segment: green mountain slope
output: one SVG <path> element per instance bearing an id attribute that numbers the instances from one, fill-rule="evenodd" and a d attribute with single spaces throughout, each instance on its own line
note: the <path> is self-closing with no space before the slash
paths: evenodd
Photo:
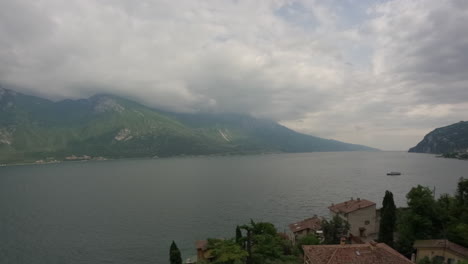
<path id="1" fill-rule="evenodd" d="M 273 122 L 240 115 L 184 114 L 169 113 L 152 109 L 129 100 L 110 95 L 99 95 L 86 99 L 55 102 L 33 96 L 29 96 L 0 88 L 0 163 L 29 162 L 40 160 L 61 160 L 84 156 L 112 158 L 187 155 L 198 155 L 232 153 L 288 152 L 332 151 L 374 150 L 370 148 L 301 134 Z"/>
<path id="2" fill-rule="evenodd" d="M 409 149 L 409 152 L 430 153 L 441 154 L 445 153 L 460 152 L 466 152 L 468 149 L 468 122 L 460 121 L 460 122 L 444 127 L 438 128 L 427 134 L 422 141 L 418 143 L 415 147 Z"/>
<path id="3" fill-rule="evenodd" d="M 253 118 L 248 116 L 235 114 L 209 114 L 199 115 L 177 114 L 168 114 L 172 117 L 195 129 L 206 131 L 210 131 L 218 136 L 221 135 L 227 141 L 243 149 L 264 149 L 273 151 L 292 152 L 331 151 L 377 150 L 365 146 L 345 143 L 339 141 L 320 138 L 299 133 L 271 121 Z"/>

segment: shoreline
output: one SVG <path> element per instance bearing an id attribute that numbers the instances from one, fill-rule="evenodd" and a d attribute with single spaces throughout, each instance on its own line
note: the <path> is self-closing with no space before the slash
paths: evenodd
<path id="1" fill-rule="evenodd" d="M 0 167 L 23 166 L 40 165 L 59 164 L 73 162 L 101 161 L 120 160 L 127 160 L 150 159 L 159 159 L 182 158 L 188 158 L 211 157 L 220 157 L 239 156 L 260 155 L 283 154 L 319 153 L 342 152 L 376 152 L 374 151 L 326 151 L 304 152 L 285 152 L 274 151 L 270 152 L 241 152 L 219 153 L 214 154 L 194 155 L 181 155 L 165 156 L 161 157 L 157 156 L 133 157 L 112 158 L 110 157 L 99 157 L 88 159 L 64 160 L 56 160 L 48 162 L 39 162 L 35 161 L 31 162 L 5 163 L 0 163 Z"/>
<path id="2" fill-rule="evenodd" d="M 111 158 L 107 157 L 100 157 L 88 159 L 63 160 L 56 160 L 48 162 L 39 162 L 35 161 L 31 162 L 7 163 L 0 163 L 0 167 L 24 166 L 39 165 L 59 164 L 66 163 L 78 162 L 99 161 L 124 160 L 152 159 L 160 159 L 181 158 L 185 158 L 208 157 L 218 157 L 237 156 L 260 155 L 279 154 L 286 153 L 290 152 L 246 152 L 244 153 L 240 152 L 238 153 L 223 153 L 203 155 L 179 155 L 159 157 L 159 156 L 134 157 Z M 303 153 L 309 153 L 308 151 Z"/>

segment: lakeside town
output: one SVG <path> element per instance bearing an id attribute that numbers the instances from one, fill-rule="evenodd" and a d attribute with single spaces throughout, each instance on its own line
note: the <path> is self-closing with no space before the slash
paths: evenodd
<path id="1" fill-rule="evenodd" d="M 408 207 L 396 208 L 393 199 L 393 194 L 387 190 L 381 207 L 377 208 L 377 202 L 356 198 L 328 206 L 329 217 L 320 217 L 316 215 L 289 225 L 289 232 L 277 232 L 275 227 L 270 223 L 256 223 L 252 220 L 250 224 L 236 227 L 236 239 L 211 239 L 196 241 L 195 246 L 198 255 L 186 259 L 185 264 L 223 263 L 230 264 L 279 263 L 330 264 L 376 264 L 383 263 L 402 264 L 406 263 L 429 264 L 468 264 L 467 223 L 463 223 L 468 209 L 468 179 L 460 178 L 455 196 L 445 194 L 436 199 L 429 188 L 420 186 L 414 187 L 408 194 Z M 174 241 L 171 246 L 170 255 L 171 264 L 182 263 L 179 251 Z M 458 220 L 454 219 L 451 214 L 457 215 Z"/>

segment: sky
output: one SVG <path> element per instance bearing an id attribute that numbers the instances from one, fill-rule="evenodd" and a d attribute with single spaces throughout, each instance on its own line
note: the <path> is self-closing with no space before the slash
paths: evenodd
<path id="1" fill-rule="evenodd" d="M 274 120 L 290 128 L 307 134 L 375 147 L 386 150 L 406 150 L 419 142 L 425 134 L 436 128 L 467 119 L 468 105 L 468 1 L 464 0 L 302 0 L 177 0 L 66 0 L 0 0 L 0 84 L 14 87 L 17 91 L 56 100 L 84 98 L 99 93 L 109 93 L 129 98 L 152 107 L 179 112 L 218 112 L 241 113 Z"/>

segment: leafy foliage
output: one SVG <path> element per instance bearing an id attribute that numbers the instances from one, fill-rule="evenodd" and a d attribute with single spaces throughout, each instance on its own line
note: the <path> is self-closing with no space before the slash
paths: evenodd
<path id="1" fill-rule="evenodd" d="M 303 253 L 302 245 L 319 245 L 320 243 L 320 241 L 318 237 L 313 234 L 309 234 L 307 235 L 302 237 L 297 241 L 296 246 L 298 250 L 302 253 Z"/>
<path id="2" fill-rule="evenodd" d="M 298 263 L 299 257 L 292 255 L 293 247 L 290 241 L 279 233 L 277 231 L 273 224 L 265 222 L 257 222 L 251 221 L 250 224 L 243 225 L 236 228 L 236 238 L 223 240 L 213 239 L 208 239 L 208 247 L 213 257 L 213 263 L 224 263 L 228 264 L 247 263 L 253 264 L 268 263 L 284 264 L 291 263 Z M 242 234 L 243 230 L 246 234 Z"/>
<path id="3" fill-rule="evenodd" d="M 461 178 L 458 183 L 457 191 L 454 197 L 447 194 L 441 196 L 436 200 L 433 195 L 432 191 L 426 187 L 418 186 L 414 188 L 407 194 L 408 204 L 408 209 L 400 211 L 398 216 L 397 227 L 399 238 L 397 242 L 396 247 L 400 252 L 406 255 L 410 255 L 413 251 L 412 246 L 415 240 L 420 239 L 447 239 L 468 248 L 468 179 Z"/>
<path id="4" fill-rule="evenodd" d="M 350 228 L 350 226 L 348 222 L 337 215 L 336 215 L 329 221 L 326 220 L 322 222 L 322 226 L 324 233 L 324 244 L 339 244 L 340 242 L 341 237 L 346 236 Z"/>
<path id="5" fill-rule="evenodd" d="M 411 255 L 413 242 L 417 239 L 429 239 L 439 234 L 435 233 L 439 231 L 435 226 L 435 223 L 439 221 L 436 217 L 435 202 L 432 192 L 429 188 L 418 185 L 418 186 L 411 189 L 407 196 L 408 209 L 401 214 L 398 224 L 399 238 L 397 242 L 397 247 L 399 251 L 406 255 Z"/>
<path id="6" fill-rule="evenodd" d="M 210 263 L 219 264 L 239 264 L 243 263 L 248 254 L 245 250 L 240 247 L 234 240 L 230 239 L 226 240 L 216 239 L 208 239 L 208 244 L 207 249 L 211 250 L 211 254 L 213 257 L 213 261 Z"/>

